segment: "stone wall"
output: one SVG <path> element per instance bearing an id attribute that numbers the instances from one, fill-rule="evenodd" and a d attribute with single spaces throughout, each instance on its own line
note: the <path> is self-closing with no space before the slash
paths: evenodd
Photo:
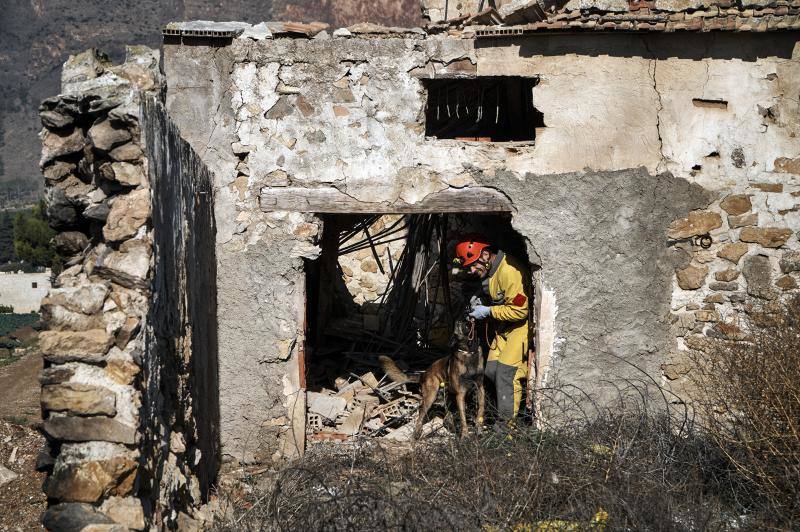
<path id="1" fill-rule="evenodd" d="M 205 502 L 220 465 L 219 442 L 219 401 L 218 386 L 215 227 L 210 174 L 167 116 L 162 103 L 152 95 L 143 100 L 142 112 L 151 181 L 154 266 L 152 284 L 152 298 L 148 313 L 143 362 L 143 396 L 140 448 L 145 460 L 139 496 L 151 502 L 155 523 L 184 526 L 206 517 L 195 511 Z"/>
<path id="2" fill-rule="evenodd" d="M 293 379 L 291 365 L 301 351 L 280 347 L 302 342 L 302 316 L 273 297 L 285 292 L 302 301 L 302 258 L 316 257 L 318 230 L 310 213 L 276 210 L 258 198 L 297 197 L 333 188 L 364 211 L 384 212 L 416 205 L 439 192 L 486 187 L 500 191 L 513 203 L 513 227 L 528 240 L 528 256 L 539 267 L 540 293 L 548 295 L 538 353 L 545 366 L 540 376 L 548 384 L 560 382 L 578 386 L 603 402 L 617 393 L 608 380 L 630 377 L 640 369 L 659 380 L 668 353 L 679 349 L 670 315 L 675 295 L 675 258 L 666 235 L 670 224 L 694 210 L 713 208 L 725 194 L 750 191 L 755 183 L 793 183 L 800 149 L 794 139 L 798 112 L 790 89 L 800 77 L 796 35 L 786 32 L 767 35 L 560 35 L 474 40 L 375 27 L 368 32 L 323 32 L 310 39 L 240 37 L 219 46 L 165 45 L 168 110 L 213 173 L 216 198 L 223 443 L 245 439 L 245 406 L 256 405 L 262 424 L 280 423 L 297 388 L 284 382 L 282 400 L 271 400 L 281 378 Z M 509 75 L 537 77 L 532 97 L 547 126 L 537 132 L 535 144 L 526 146 L 430 139 L 424 137 L 425 78 Z M 241 383 L 243 368 L 259 368 L 252 386 L 226 390 L 225 381 Z M 243 337 L 237 325 L 243 316 L 259 316 Z M 765 204 L 761 227 L 779 225 Z M 263 353 L 271 345 L 280 355 Z"/>
<path id="3" fill-rule="evenodd" d="M 44 487 L 51 504 L 43 518 L 46 527 L 54 531 L 82 524 L 116 522 L 138 531 L 146 527 L 145 510 L 138 496 L 144 461 L 141 447 L 142 359 L 149 306 L 152 252 L 151 195 L 141 137 L 139 94 L 159 88 L 158 52 L 143 48 L 129 48 L 125 64 L 114 66 L 93 49 L 68 59 L 62 74 L 62 94 L 44 101 L 39 111 L 44 127 L 41 167 L 46 180 L 46 211 L 51 225 L 76 243 L 73 253 L 41 307 L 47 330 L 41 332 L 39 343 L 44 359 L 41 402 L 50 458 L 40 460 L 40 465 L 51 470 Z"/>
<path id="4" fill-rule="evenodd" d="M 13 307 L 15 313 L 39 312 L 42 299 L 50 289 L 51 273 L 49 269 L 43 273 L 0 272 L 0 305 L 5 305 Z"/>
<path id="5" fill-rule="evenodd" d="M 151 525 L 170 527 L 197 526 L 205 517 L 196 510 L 204 502 L 219 467 L 218 432 L 214 231 L 213 203 L 208 172 L 170 122 L 158 97 L 162 87 L 158 51 L 130 47 L 125 63 L 114 66 L 94 49 L 69 59 L 63 70 L 63 93 L 42 103 L 43 141 L 42 169 L 45 176 L 47 216 L 62 242 L 74 242 L 66 267 L 41 305 L 46 327 L 39 339 L 45 362 L 42 381 L 43 428 L 49 444 L 39 466 L 50 471 L 45 487 L 51 505 L 42 519 L 49 530 L 79 529 L 88 524 L 120 524 L 139 531 Z"/>

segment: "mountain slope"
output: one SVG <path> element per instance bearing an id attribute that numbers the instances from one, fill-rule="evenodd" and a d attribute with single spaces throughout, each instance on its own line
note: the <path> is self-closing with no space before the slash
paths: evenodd
<path id="1" fill-rule="evenodd" d="M 43 186 L 38 167 L 40 144 L 37 134 L 41 128 L 37 112 L 40 100 L 59 93 L 60 68 L 68 55 L 93 47 L 103 50 L 116 60 L 122 59 L 125 44 L 144 44 L 157 48 L 161 41 L 160 30 L 167 22 L 181 20 L 237 20 L 255 23 L 267 20 L 319 20 L 337 27 L 368 21 L 389 25 L 412 26 L 419 24 L 419 8 L 416 0 L 175 0 L 116 0 L 112 2 L 96 0 L 16 0 L 5 3 L 0 21 L 0 209 L 10 205 L 15 197 L 30 201 L 34 199 Z"/>

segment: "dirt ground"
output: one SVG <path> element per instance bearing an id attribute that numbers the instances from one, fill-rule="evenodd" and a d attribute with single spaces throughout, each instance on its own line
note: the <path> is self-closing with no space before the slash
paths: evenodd
<path id="1" fill-rule="evenodd" d="M 46 498 L 42 491 L 43 474 L 35 471 L 36 458 L 44 443 L 44 439 L 35 428 L 40 421 L 38 376 L 42 366 L 41 356 L 35 351 L 6 366 L 0 367 L 0 464 L 18 474 L 17 478 L 0 488 L 0 531 L 21 531 L 42 530 L 39 519 L 45 508 Z"/>

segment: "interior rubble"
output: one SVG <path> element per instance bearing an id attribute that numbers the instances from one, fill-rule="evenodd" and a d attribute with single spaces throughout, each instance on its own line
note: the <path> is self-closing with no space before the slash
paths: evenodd
<path id="1" fill-rule="evenodd" d="M 436 359 L 447 356 L 454 322 L 467 314 L 471 297 L 481 291 L 481 281 L 468 275 L 452 262 L 455 245 L 464 234 L 485 234 L 499 249 L 526 258 L 523 239 L 511 228 L 509 215 L 423 214 L 373 214 L 369 215 L 323 215 L 322 253 L 319 259 L 307 263 L 308 280 L 306 337 L 307 435 L 309 443 L 324 441 L 344 441 L 357 436 L 376 437 L 402 441 L 410 438 L 420 399 L 418 384 L 393 382 L 385 376 L 378 360 L 379 355 L 389 356 L 410 375 L 421 373 Z M 452 431 L 444 392 L 440 392 L 436 407 L 429 414 L 422 436 Z M 481 341 L 485 354 L 486 336 L 492 333 L 486 330 Z"/>

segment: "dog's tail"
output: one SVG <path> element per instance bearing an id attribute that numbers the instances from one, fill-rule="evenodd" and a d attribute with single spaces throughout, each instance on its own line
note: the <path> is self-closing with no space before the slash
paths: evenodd
<path id="1" fill-rule="evenodd" d="M 382 355 L 378 357 L 382 368 L 391 381 L 402 383 L 410 382 L 412 383 L 419 382 L 420 378 L 419 375 L 411 376 L 408 375 L 401 370 L 391 358 Z"/>

